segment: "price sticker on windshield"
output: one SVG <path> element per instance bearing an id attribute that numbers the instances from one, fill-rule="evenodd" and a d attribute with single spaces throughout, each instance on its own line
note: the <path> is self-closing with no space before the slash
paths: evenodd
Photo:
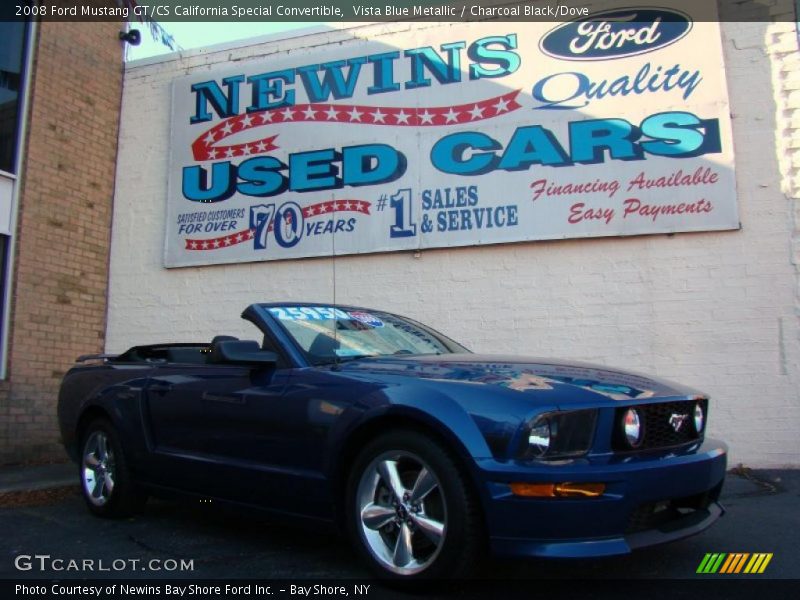
<path id="1" fill-rule="evenodd" d="M 383 327 L 384 323 L 377 317 L 369 313 L 361 311 L 350 311 L 349 314 L 350 318 L 361 322 L 372 327 Z"/>
<path id="2" fill-rule="evenodd" d="M 280 320 L 331 320 L 335 319 L 350 320 L 352 317 L 346 312 L 333 307 L 313 306 L 288 306 L 284 307 L 273 307 L 269 309 L 270 313 Z"/>

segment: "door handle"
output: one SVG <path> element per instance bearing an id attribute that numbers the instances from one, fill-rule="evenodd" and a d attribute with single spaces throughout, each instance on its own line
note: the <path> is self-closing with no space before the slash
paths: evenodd
<path id="1" fill-rule="evenodd" d="M 173 386 L 172 384 L 164 383 L 153 383 L 148 387 L 148 391 L 162 394 L 168 392 L 172 390 Z"/>
<path id="2" fill-rule="evenodd" d="M 216 394 L 208 392 L 204 392 L 201 398 L 205 401 L 232 404 L 246 404 L 247 400 L 243 394 L 235 395 Z"/>

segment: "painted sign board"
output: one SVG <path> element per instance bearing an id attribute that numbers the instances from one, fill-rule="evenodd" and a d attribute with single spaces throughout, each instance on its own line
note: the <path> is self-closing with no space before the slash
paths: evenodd
<path id="1" fill-rule="evenodd" d="M 173 85 L 165 265 L 169 267 L 557 239 L 735 229 L 739 228 L 729 110 L 718 22 L 694 22 L 690 14 L 669 8 L 626 8 L 567 23 L 515 22 L 412 24 L 365 39 L 268 54 L 176 80 Z"/>

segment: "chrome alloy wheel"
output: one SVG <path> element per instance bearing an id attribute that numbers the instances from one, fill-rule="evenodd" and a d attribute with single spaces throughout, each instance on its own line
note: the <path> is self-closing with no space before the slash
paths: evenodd
<path id="1" fill-rule="evenodd" d="M 397 575 L 413 575 L 421 572 L 434 562 L 442 548 L 447 530 L 446 506 L 442 488 L 434 472 L 415 454 L 405 451 L 391 451 L 382 454 L 371 462 L 360 478 L 356 495 L 357 513 L 360 517 L 359 532 L 369 552 L 384 568 Z"/>
<path id="2" fill-rule="evenodd" d="M 114 456 L 107 433 L 96 429 L 90 434 L 84 446 L 82 465 L 82 483 L 86 496 L 92 504 L 99 507 L 105 505 L 111 497 L 114 488 L 115 466 Z"/>

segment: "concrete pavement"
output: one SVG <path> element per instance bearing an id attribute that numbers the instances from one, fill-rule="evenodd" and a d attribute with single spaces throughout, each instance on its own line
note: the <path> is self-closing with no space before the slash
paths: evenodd
<path id="1" fill-rule="evenodd" d="M 26 466 L 0 466 L 0 493 L 49 489 L 76 483 L 76 466 L 72 463 L 55 463 L 51 464 Z"/>

